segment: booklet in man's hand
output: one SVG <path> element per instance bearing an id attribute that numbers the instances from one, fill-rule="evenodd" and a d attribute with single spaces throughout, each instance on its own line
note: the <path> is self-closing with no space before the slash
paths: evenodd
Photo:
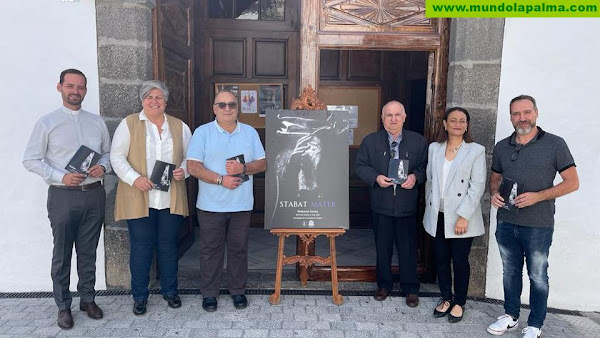
<path id="1" fill-rule="evenodd" d="M 515 204 L 514 199 L 519 195 L 524 192 L 525 187 L 524 184 L 516 182 L 516 181 L 509 178 L 503 177 L 500 189 L 500 194 L 504 200 L 504 204 L 502 208 L 514 214 L 518 213 L 518 208 Z"/>
<path id="2" fill-rule="evenodd" d="M 97 164 L 100 159 L 101 155 L 93 150 L 84 145 L 82 145 L 73 156 L 65 168 L 68 171 L 72 173 L 77 173 L 88 174 L 91 167 Z"/>
<path id="3" fill-rule="evenodd" d="M 239 154 L 241 155 L 234 156 L 230 158 L 226 159 L 229 160 L 234 160 L 240 162 L 241 164 L 245 164 L 244 154 Z M 245 174 L 235 174 L 237 175 L 232 175 L 232 176 L 241 178 L 242 179 L 242 183 L 247 181 L 249 180 L 249 176 Z"/>
<path id="4" fill-rule="evenodd" d="M 155 189 L 162 191 L 168 191 L 171 184 L 171 181 L 173 176 L 173 172 L 176 165 L 165 162 L 158 160 L 156 160 L 150 179 L 155 185 Z"/>
<path id="5" fill-rule="evenodd" d="M 408 176 L 409 160 L 403 159 L 395 159 L 391 158 L 389 162 L 388 173 L 387 177 L 391 179 L 391 183 L 398 184 L 402 184 L 406 181 Z"/>

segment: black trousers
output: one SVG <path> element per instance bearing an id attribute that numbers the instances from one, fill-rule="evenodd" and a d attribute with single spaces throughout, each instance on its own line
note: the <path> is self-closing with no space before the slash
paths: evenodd
<path id="1" fill-rule="evenodd" d="M 201 276 L 200 287 L 203 297 L 216 297 L 219 292 L 224 262 L 225 245 L 227 249 L 227 276 L 230 295 L 245 294 L 248 272 L 248 241 L 251 211 L 235 212 L 206 212 L 198 209 L 200 260 L 200 268 Z"/>
<path id="2" fill-rule="evenodd" d="M 387 216 L 373 212 L 372 214 L 377 256 L 376 271 L 377 282 L 378 288 L 383 288 L 389 291 L 393 290 L 393 285 L 392 272 L 391 268 L 394 244 L 395 243 L 398 256 L 400 283 L 401 290 L 405 293 L 418 294 L 420 286 L 417 274 L 416 241 L 416 216 L 400 217 Z"/>
<path id="3" fill-rule="evenodd" d="M 62 310 L 71 308 L 72 297 L 69 289 L 70 285 L 71 258 L 74 244 L 76 249 L 78 280 L 77 289 L 80 295 L 81 301 L 87 303 L 94 301 L 95 296 L 96 266 L 96 252 L 100 233 L 105 216 L 105 206 L 106 194 L 103 186 L 87 191 L 68 190 L 50 186 L 48 192 L 47 208 L 53 235 L 53 253 L 51 271 L 51 275 L 53 283 L 53 295 L 58 308 Z"/>
<path id="4" fill-rule="evenodd" d="M 464 306 L 466 302 L 470 273 L 469 254 L 474 237 L 464 238 L 456 238 L 446 239 L 444 233 L 444 214 L 440 212 L 438 218 L 436 236 L 433 241 L 434 258 L 437 270 L 439 287 L 443 299 L 453 302 L 459 305 Z M 454 275 L 454 298 L 452 292 L 452 279 L 451 262 Z"/>

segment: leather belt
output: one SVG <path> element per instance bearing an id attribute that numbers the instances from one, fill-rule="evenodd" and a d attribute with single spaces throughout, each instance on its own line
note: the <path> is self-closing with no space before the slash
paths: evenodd
<path id="1" fill-rule="evenodd" d="M 101 186 L 102 185 L 101 181 L 98 181 L 93 183 L 85 185 L 77 186 L 54 185 L 51 186 L 57 188 L 62 189 L 72 190 L 83 191 L 87 191 L 95 189 Z"/>

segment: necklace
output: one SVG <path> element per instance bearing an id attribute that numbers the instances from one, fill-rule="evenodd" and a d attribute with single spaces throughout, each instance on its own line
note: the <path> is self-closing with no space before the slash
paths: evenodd
<path id="1" fill-rule="evenodd" d="M 464 142 L 461 142 L 457 147 L 453 148 L 449 147 L 449 144 L 447 144 L 447 149 L 451 151 L 456 154 Z"/>

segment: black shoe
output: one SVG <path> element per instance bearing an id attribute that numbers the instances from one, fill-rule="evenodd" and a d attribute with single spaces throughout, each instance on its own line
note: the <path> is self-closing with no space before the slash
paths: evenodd
<path id="1" fill-rule="evenodd" d="M 93 300 L 92 302 L 88 303 L 86 303 L 80 302 L 80 310 L 86 312 L 89 318 L 96 319 L 102 319 L 103 317 L 103 312 L 97 305 Z"/>
<path id="2" fill-rule="evenodd" d="M 387 289 L 383 288 L 378 288 L 374 295 L 374 299 L 378 301 L 383 301 L 389 296 L 389 292 Z"/>
<path id="3" fill-rule="evenodd" d="M 448 312 L 448 321 L 451 323 L 455 323 L 460 322 L 463 318 L 465 310 L 464 307 L 457 304 L 454 304 L 451 308 L 455 307 L 453 306 L 458 306 L 462 308 L 462 314 L 459 316 L 453 316 L 449 310 Z"/>
<path id="4" fill-rule="evenodd" d="M 232 299 L 233 299 L 233 303 L 236 309 L 243 309 L 247 307 L 248 303 L 248 301 L 245 295 L 241 294 L 239 295 L 231 295 Z"/>
<path id="5" fill-rule="evenodd" d="M 147 309 L 146 307 L 147 305 L 147 300 L 144 300 L 140 301 L 135 301 L 134 304 L 133 308 L 133 312 L 136 316 L 140 316 L 145 314 Z"/>
<path id="6" fill-rule="evenodd" d="M 59 310 L 58 315 L 57 322 L 58 326 L 62 329 L 70 329 L 73 327 L 74 323 L 70 308 L 65 310 Z"/>
<path id="7" fill-rule="evenodd" d="M 217 301 L 216 297 L 206 297 L 204 298 L 203 299 L 202 306 L 205 311 L 209 312 L 213 312 L 217 310 Z"/>
<path id="8" fill-rule="evenodd" d="M 181 307 L 182 303 L 180 298 L 177 293 L 173 295 L 163 295 L 163 298 L 168 301 L 168 306 L 171 308 L 177 308 Z"/>
<path id="9" fill-rule="evenodd" d="M 418 306 L 419 304 L 419 298 L 417 294 L 407 294 L 406 299 L 406 303 L 408 307 L 414 308 Z"/>
<path id="10" fill-rule="evenodd" d="M 440 300 L 434 310 L 433 316 L 436 318 L 440 318 L 446 316 L 451 310 L 453 306 L 452 302 L 447 300 L 441 299 Z M 447 303 L 448 307 L 446 311 L 438 311 L 437 308 L 439 306 L 446 303 Z"/>

